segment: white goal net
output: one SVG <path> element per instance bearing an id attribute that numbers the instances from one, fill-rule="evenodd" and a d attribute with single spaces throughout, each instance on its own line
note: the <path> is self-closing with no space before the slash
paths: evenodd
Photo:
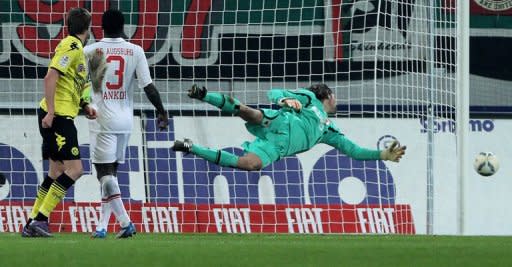
<path id="1" fill-rule="evenodd" d="M 444 180 L 444 186 L 456 187 L 455 168 L 445 174 L 455 156 L 455 81 L 457 42 L 455 1 L 409 0 L 269 0 L 261 1 L 213 0 L 159 1 L 129 0 L 53 1 L 11 0 L 0 4 L 0 124 L 3 130 L 0 141 L 0 232 L 19 232 L 27 219 L 36 195 L 37 187 L 47 172 L 47 163 L 42 161 L 36 111 L 44 90 L 42 81 L 53 50 L 63 35 L 63 14 L 72 7 L 83 6 L 93 13 L 91 43 L 102 37 L 101 15 L 107 8 L 118 8 L 124 12 L 126 21 L 125 31 L 130 40 L 145 50 L 155 84 L 170 115 L 169 130 L 162 132 L 156 129 L 153 108 L 141 89 L 135 88 L 136 121 L 127 152 L 127 162 L 121 166 L 118 177 L 123 200 L 139 232 L 316 233 L 430 233 L 437 222 L 434 193 L 438 188 L 433 178 Z M 338 105 L 337 115 L 332 119 L 350 139 L 364 147 L 383 149 L 394 139 L 409 148 L 401 163 L 353 160 L 328 146 L 318 145 L 310 151 L 282 159 L 259 172 L 249 172 L 220 167 L 197 157 L 173 152 L 170 148 L 173 140 L 187 137 L 206 146 L 242 153 L 241 144 L 254 138 L 247 132 L 241 119 L 221 113 L 214 107 L 187 98 L 186 91 L 193 83 L 230 95 L 255 108 L 272 107 L 265 94 L 270 88 L 297 89 L 316 83 L 326 83 L 335 93 Z M 50 224 L 54 231 L 92 232 L 99 217 L 100 190 L 90 159 L 87 120 L 82 116 L 76 119 L 85 173 L 51 215 Z M 109 232 L 119 229 L 112 217 Z M 457 205 L 440 198 L 442 205 Z"/>

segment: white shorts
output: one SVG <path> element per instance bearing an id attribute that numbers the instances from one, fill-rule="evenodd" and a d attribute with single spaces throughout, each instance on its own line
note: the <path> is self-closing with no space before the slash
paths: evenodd
<path id="1" fill-rule="evenodd" d="M 112 162 L 124 163 L 125 159 L 125 154 L 129 139 L 130 134 L 126 133 L 110 133 L 90 132 L 90 151 L 92 163 L 114 163 Z"/>

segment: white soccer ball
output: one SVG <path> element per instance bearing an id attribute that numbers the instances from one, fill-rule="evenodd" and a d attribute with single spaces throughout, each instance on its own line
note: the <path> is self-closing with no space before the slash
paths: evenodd
<path id="1" fill-rule="evenodd" d="M 476 172 L 483 176 L 490 176 L 494 174 L 498 171 L 499 167 L 499 161 L 498 159 L 493 153 L 489 152 L 480 152 L 476 157 L 474 163 L 474 168 Z"/>

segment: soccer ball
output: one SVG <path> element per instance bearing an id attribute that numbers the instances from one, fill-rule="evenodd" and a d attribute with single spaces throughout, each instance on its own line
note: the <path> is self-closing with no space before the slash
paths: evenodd
<path id="1" fill-rule="evenodd" d="M 490 176 L 494 174 L 498 171 L 499 167 L 499 161 L 498 159 L 493 153 L 489 152 L 480 152 L 476 157 L 474 163 L 474 168 L 476 172 L 483 176 Z"/>

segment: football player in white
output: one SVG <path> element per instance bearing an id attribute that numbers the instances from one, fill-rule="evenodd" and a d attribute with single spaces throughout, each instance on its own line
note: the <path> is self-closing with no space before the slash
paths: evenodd
<path id="1" fill-rule="evenodd" d="M 112 9 L 104 12 L 102 19 L 102 27 L 105 37 L 99 41 L 85 47 L 84 52 L 89 55 L 99 53 L 103 55 L 107 65 L 104 78 L 100 85 L 92 88 L 91 101 L 97 112 L 97 120 L 90 122 L 91 158 L 97 172 L 97 176 L 101 184 L 102 210 L 99 223 L 95 231 L 92 235 L 93 238 L 102 238 L 106 237 L 109 219 L 112 211 L 120 224 L 121 229 L 116 238 L 125 238 L 130 237 L 137 232 L 123 204 L 120 195 L 120 190 L 117 178 L 117 167 L 125 161 L 125 154 L 133 124 L 133 91 L 132 86 L 137 77 L 138 88 L 143 88 L 147 97 L 156 109 L 158 124 L 160 130 L 166 129 L 168 124 L 168 115 L 162 104 L 159 92 L 152 82 L 146 57 L 142 48 L 123 39 L 124 18 L 121 11 Z"/>

